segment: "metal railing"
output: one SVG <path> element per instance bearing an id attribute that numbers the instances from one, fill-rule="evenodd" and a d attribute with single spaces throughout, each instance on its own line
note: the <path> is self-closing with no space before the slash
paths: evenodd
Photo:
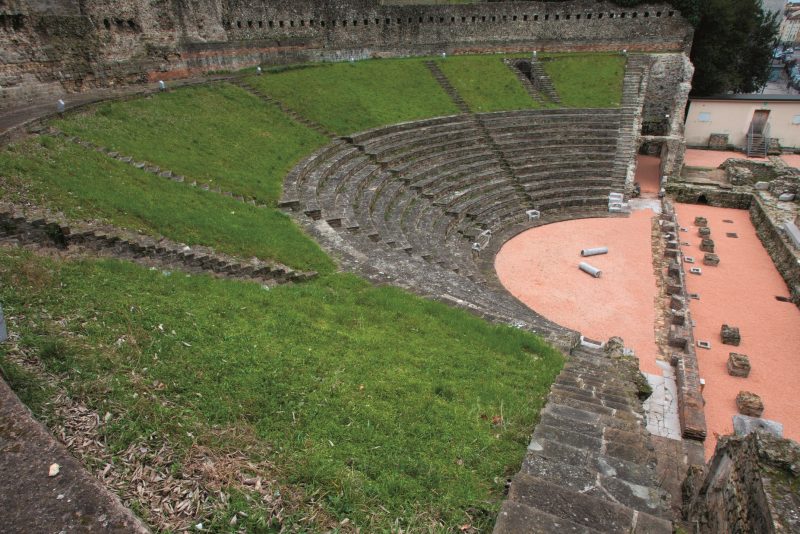
<path id="1" fill-rule="evenodd" d="M 765 124 L 761 132 L 756 134 L 755 125 L 751 122 L 747 136 L 747 141 L 746 152 L 748 156 L 757 156 L 766 157 L 768 152 L 770 140 L 769 134 L 770 130 L 770 124 Z"/>

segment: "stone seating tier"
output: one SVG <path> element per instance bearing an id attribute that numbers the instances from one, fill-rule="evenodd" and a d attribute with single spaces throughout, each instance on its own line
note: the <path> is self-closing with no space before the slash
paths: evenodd
<path id="1" fill-rule="evenodd" d="M 535 110 L 523 112 L 452 116 L 381 128 L 338 139 L 300 163 L 288 177 L 282 205 L 298 213 L 299 220 L 324 246 L 337 249 L 337 256 L 363 274 L 451 302 L 485 316 L 542 325 L 544 335 L 562 339 L 572 334 L 536 315 L 504 292 L 480 283 L 484 276 L 472 246 L 486 229 L 495 233 L 526 221 L 529 208 L 556 214 L 565 210 L 598 211 L 607 204 L 607 192 L 619 188 L 612 177 L 620 110 Z M 549 138 L 536 137 L 546 132 Z"/>

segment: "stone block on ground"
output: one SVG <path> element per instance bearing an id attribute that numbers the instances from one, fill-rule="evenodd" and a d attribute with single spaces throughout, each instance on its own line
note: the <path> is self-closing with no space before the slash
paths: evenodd
<path id="1" fill-rule="evenodd" d="M 739 346 L 741 340 L 740 335 L 739 328 L 725 324 L 723 324 L 721 330 L 722 343 L 735 346 Z"/>
<path id="2" fill-rule="evenodd" d="M 731 352 L 727 362 L 727 366 L 728 374 L 732 376 L 742 377 L 744 378 L 748 377 L 751 369 L 748 355 Z"/>
<path id="3" fill-rule="evenodd" d="M 715 245 L 713 240 L 709 238 L 703 238 L 700 246 L 700 250 L 704 252 L 715 253 Z"/>
<path id="4" fill-rule="evenodd" d="M 760 417 L 764 410 L 764 405 L 759 395 L 746 391 L 740 391 L 736 398 L 736 402 L 737 408 L 741 414 L 753 417 Z"/>
<path id="5" fill-rule="evenodd" d="M 711 266 L 716 266 L 720 263 L 719 256 L 713 253 L 705 253 L 703 260 L 704 265 Z"/>
<path id="6" fill-rule="evenodd" d="M 708 223 L 707 218 L 700 216 L 696 216 L 694 220 L 694 225 L 698 227 L 706 227 Z"/>
<path id="7" fill-rule="evenodd" d="M 783 437 L 783 426 L 780 422 L 738 414 L 733 416 L 734 433 L 738 436 L 744 436 L 756 431 L 769 433 L 777 437 Z"/>
<path id="8" fill-rule="evenodd" d="M 726 150 L 728 145 L 729 134 L 719 133 L 711 133 L 709 139 L 708 148 L 712 150 Z"/>
<path id="9" fill-rule="evenodd" d="M 698 234 L 702 237 L 707 237 L 711 235 L 711 230 L 710 228 L 706 226 L 707 227 L 700 227 L 698 230 Z"/>

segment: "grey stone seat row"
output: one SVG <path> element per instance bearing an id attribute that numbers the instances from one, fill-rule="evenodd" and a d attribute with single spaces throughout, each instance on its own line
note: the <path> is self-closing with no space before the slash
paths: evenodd
<path id="1" fill-rule="evenodd" d="M 518 320 L 542 328 L 543 335 L 563 338 L 572 334 L 536 315 L 507 294 L 481 284 L 484 275 L 475 259 L 474 243 L 492 240 L 484 231 L 499 231 L 527 220 L 526 211 L 535 206 L 543 210 L 593 209 L 607 200 L 620 111 L 538 110 L 522 112 L 453 116 L 396 125 L 356 134 L 336 141 L 299 164 L 288 179 L 284 199 L 294 201 L 283 203 L 308 230 L 347 264 L 370 277 L 408 287 L 423 294 L 439 298 L 495 319 Z M 546 185 L 551 175 L 555 182 L 551 188 Z M 551 136 L 542 141 L 541 133 Z"/>
<path id="2" fill-rule="evenodd" d="M 157 265 L 161 268 L 208 274 L 221 277 L 247 279 L 270 285 L 292 282 L 301 282 L 315 277 L 317 273 L 297 271 L 279 263 L 254 258 L 247 260 L 219 253 L 208 247 L 198 245 L 190 246 L 163 238 L 140 234 L 112 226 L 92 222 L 68 221 L 63 216 L 41 209 L 25 209 L 9 204 L 0 204 L 0 241 L 13 242 L 19 244 L 68 249 L 107 257 L 144 262 L 149 265 Z"/>

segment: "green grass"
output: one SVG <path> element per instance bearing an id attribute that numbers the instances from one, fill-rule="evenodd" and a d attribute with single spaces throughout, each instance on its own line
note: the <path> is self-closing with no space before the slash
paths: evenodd
<path id="1" fill-rule="evenodd" d="M 502 56 L 451 56 L 443 60 L 436 60 L 439 66 L 473 112 L 485 112 L 520 109 L 531 109 L 541 107 L 529 95 L 511 70 L 502 61 Z"/>
<path id="2" fill-rule="evenodd" d="M 43 381 L 31 373 L 15 363 L 11 362 L 7 357 L 6 350 L 0 344 L 0 378 L 4 380 L 15 392 L 20 399 L 37 417 L 42 418 L 47 415 L 47 403 L 53 394 L 52 389 L 46 385 Z"/>
<path id="3" fill-rule="evenodd" d="M 53 125 L 68 133 L 76 135 L 141 160 L 145 160 L 197 180 L 214 183 L 225 189 L 273 204 L 280 198 L 283 176 L 304 156 L 327 142 L 325 137 L 301 124 L 292 121 L 275 107 L 267 104 L 240 88 L 227 84 L 214 84 L 209 86 L 184 88 L 140 99 L 102 104 L 88 112 L 68 115 L 65 119 L 53 121 Z"/>
<path id="4" fill-rule="evenodd" d="M 606 53 L 595 53 L 591 54 L 540 54 L 543 67 L 551 79 L 564 107 L 604 108 L 619 107 L 622 95 L 622 87 L 625 65 L 625 55 Z"/>
<path id="5" fill-rule="evenodd" d="M 273 208 L 257 208 L 211 192 L 207 192 L 155 176 L 59 138 L 39 137 L 0 150 L 0 197 L 12 201 L 28 200 L 40 205 L 63 211 L 70 218 L 84 220 L 94 218 L 104 219 L 116 225 L 151 234 L 160 234 L 180 242 L 210 246 L 219 251 L 247 258 L 252 256 L 275 260 L 296 268 L 328 272 L 334 267 L 329 257 L 286 216 Z"/>
<path id="6" fill-rule="evenodd" d="M 265 452 L 266 458 L 280 467 L 282 482 L 317 495 L 330 514 L 340 521 L 347 517 L 366 532 L 421 531 L 438 524 L 437 530 L 453 531 L 466 522 L 485 532 L 491 529 L 502 496 L 505 477 L 518 469 L 531 431 L 550 385 L 562 364 L 561 356 L 536 337 L 516 329 L 494 326 L 468 314 L 388 287 L 377 288 L 351 275 L 327 275 L 313 282 L 265 291 L 254 284 L 192 276 L 169 276 L 121 261 L 53 262 L 19 250 L 0 250 L 0 298 L 8 315 L 19 316 L 21 344 L 37 352 L 50 370 L 60 374 L 69 392 L 99 412 L 115 415 L 104 436 L 114 451 L 154 434 L 184 452 L 194 443 Z M 228 530 L 229 510 L 209 522 L 220 530 Z M 259 505 L 236 502 L 255 516 Z M 257 446 L 240 440 L 248 433 L 257 437 Z"/>
<path id="7" fill-rule="evenodd" d="M 317 65 L 302 69 L 282 70 L 247 79 L 265 92 L 277 98 L 306 117 L 341 135 L 348 134 L 384 125 L 436 116 L 456 114 L 458 110 L 427 69 L 421 59 L 384 59 L 376 60 Z"/>

